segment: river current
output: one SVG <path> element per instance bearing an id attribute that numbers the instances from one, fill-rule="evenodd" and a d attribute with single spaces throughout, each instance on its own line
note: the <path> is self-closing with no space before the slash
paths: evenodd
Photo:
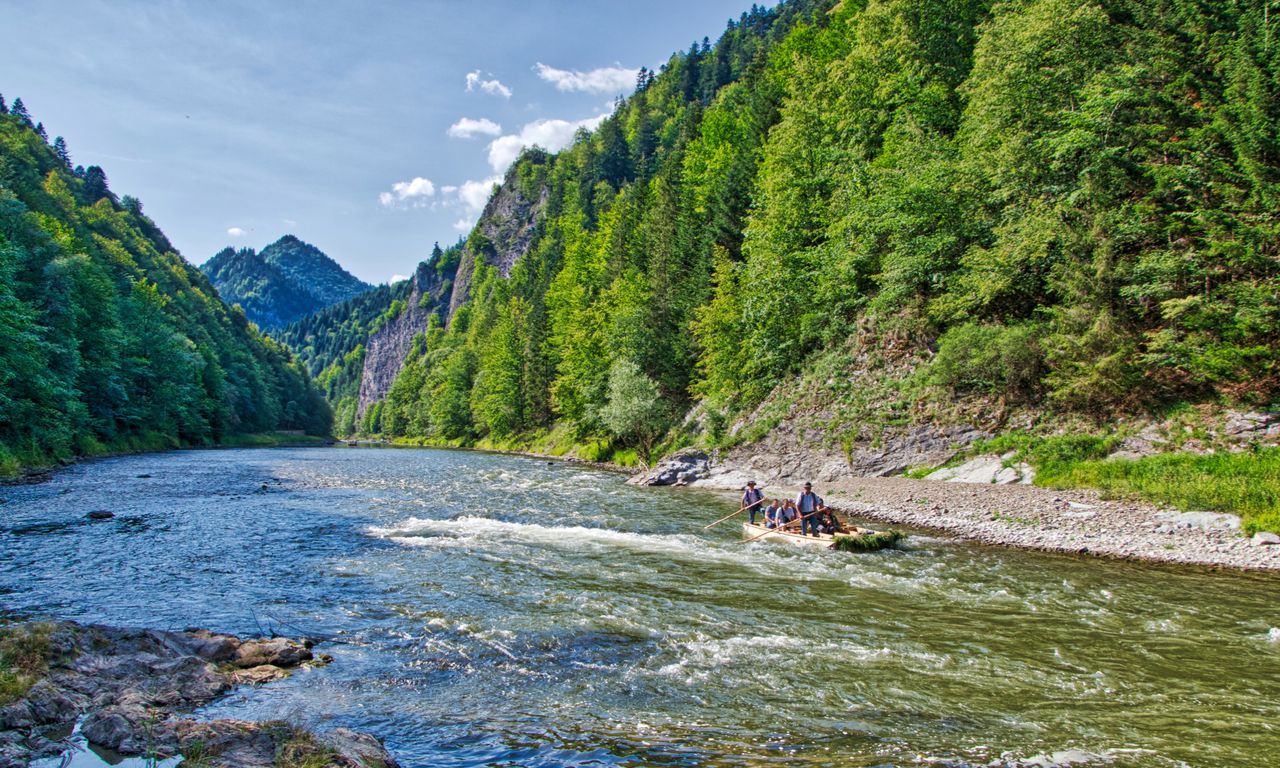
<path id="1" fill-rule="evenodd" d="M 942 765 L 1280 766 L 1280 580 L 995 549 L 915 532 L 901 550 L 857 555 L 742 541 L 740 525 L 702 526 L 736 508 L 734 499 L 707 491 L 633 488 L 615 474 L 527 458 L 453 451 L 332 448 L 177 452 L 83 463 L 39 485 L 0 487 L 0 607 L 25 614 L 159 628 L 198 626 L 244 634 L 324 635 L 334 663 L 267 686 L 243 689 L 198 713 L 201 717 L 288 718 L 321 728 L 344 726 L 376 733 L 406 766 L 755 765 L 870 766 Z M 111 521 L 85 519 L 96 508 L 116 513 Z"/>

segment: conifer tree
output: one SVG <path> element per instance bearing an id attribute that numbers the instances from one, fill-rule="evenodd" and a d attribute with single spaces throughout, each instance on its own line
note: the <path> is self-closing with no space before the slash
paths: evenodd
<path id="1" fill-rule="evenodd" d="M 9 113 L 18 118 L 29 127 L 31 126 L 31 118 L 21 98 L 20 97 L 15 99 Z"/>
<path id="2" fill-rule="evenodd" d="M 69 169 L 72 165 L 66 142 L 62 136 L 56 136 L 53 145 L 53 149 L 57 155 Z"/>

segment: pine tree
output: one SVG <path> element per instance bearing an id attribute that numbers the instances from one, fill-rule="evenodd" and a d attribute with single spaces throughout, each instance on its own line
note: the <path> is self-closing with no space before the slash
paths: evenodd
<path id="1" fill-rule="evenodd" d="M 0 114 L 8 114 L 9 110 L 4 98 L 2 94 L 0 94 Z"/>
<path id="2" fill-rule="evenodd" d="M 53 149 L 57 155 L 69 169 L 72 165 L 66 142 L 62 136 L 57 136 L 53 143 Z"/>
<path id="3" fill-rule="evenodd" d="M 15 99 L 9 113 L 18 118 L 29 127 L 31 126 L 31 118 L 21 98 L 20 97 Z"/>
<path id="4" fill-rule="evenodd" d="M 44 127 L 42 122 L 38 122 L 35 127 L 35 133 L 46 143 L 48 143 L 48 135 L 46 130 Z"/>
<path id="5" fill-rule="evenodd" d="M 88 204 L 92 204 L 100 199 L 111 195 L 108 185 L 107 175 L 101 167 L 94 165 L 88 168 L 85 173 L 85 182 L 82 191 L 83 198 Z"/>

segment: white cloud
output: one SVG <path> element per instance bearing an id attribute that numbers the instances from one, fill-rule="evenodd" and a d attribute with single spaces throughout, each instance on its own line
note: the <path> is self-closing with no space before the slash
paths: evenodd
<path id="1" fill-rule="evenodd" d="M 482 92 L 490 95 L 494 95 L 509 99 L 512 95 L 511 89 L 496 79 L 492 79 L 486 80 L 481 77 L 480 70 L 476 70 L 466 74 L 466 92 L 474 92 L 477 88 Z"/>
<path id="2" fill-rule="evenodd" d="M 394 284 L 408 279 L 408 276 L 403 275 L 399 274 L 393 274 L 390 279 L 389 283 Z"/>
<path id="3" fill-rule="evenodd" d="M 242 228 L 233 226 L 227 229 L 226 232 L 229 236 L 237 238 L 244 236 L 247 232 Z"/>
<path id="4" fill-rule="evenodd" d="M 468 212 L 475 213 L 482 211 L 492 191 L 493 185 L 501 183 L 501 176 L 496 176 L 477 181 L 469 180 L 463 183 L 457 192 L 459 201 L 464 205 Z"/>
<path id="5" fill-rule="evenodd" d="M 282 219 L 282 222 L 287 226 L 296 226 L 298 222 L 296 220 L 288 219 Z"/>
<path id="6" fill-rule="evenodd" d="M 440 188 L 441 195 L 450 195 L 457 191 L 458 187 L 454 185 L 445 185 Z"/>
<path id="7" fill-rule="evenodd" d="M 538 62 L 534 68 L 538 76 L 543 80 L 554 84 L 557 90 L 565 92 L 607 93 L 620 94 L 634 88 L 639 69 L 619 67 L 603 67 L 584 72 L 577 70 L 563 70 Z"/>
<path id="8" fill-rule="evenodd" d="M 550 152 L 556 152 L 570 145 L 577 131 L 581 128 L 593 130 L 609 115 L 601 114 L 594 117 L 576 121 L 570 121 L 558 119 L 538 120 L 524 125 L 519 133 L 500 137 L 491 142 L 488 147 L 490 165 L 497 173 L 503 173 L 519 155 L 524 148 L 536 145 Z"/>
<path id="9" fill-rule="evenodd" d="M 457 232 L 468 232 L 474 224 L 474 222 L 466 218 L 462 218 L 454 222 L 453 227 Z"/>
<path id="10" fill-rule="evenodd" d="M 502 130 L 499 124 L 486 118 L 475 119 L 462 117 L 448 129 L 447 135 L 453 138 L 469 139 L 481 135 L 497 136 L 501 134 Z"/>
<path id="11" fill-rule="evenodd" d="M 409 181 L 397 182 L 393 184 L 390 192 L 382 192 L 379 196 L 380 203 L 386 207 L 424 207 L 427 203 L 427 199 L 435 195 L 435 186 L 430 180 L 420 177 L 416 177 Z"/>

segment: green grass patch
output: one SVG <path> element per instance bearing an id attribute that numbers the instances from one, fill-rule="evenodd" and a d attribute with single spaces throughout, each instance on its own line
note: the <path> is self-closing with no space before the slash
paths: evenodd
<path id="1" fill-rule="evenodd" d="M 898 531 L 891 530 L 858 535 L 839 535 L 835 536 L 832 548 L 837 551 L 850 552 L 870 552 L 894 547 L 906 536 Z"/>
<path id="2" fill-rule="evenodd" d="M 1242 517 L 1245 531 L 1250 534 L 1263 530 L 1280 532 L 1280 448 L 1268 448 L 1251 452 L 1202 455 L 1184 454 L 1165 454 L 1133 460 L 1096 460 L 1049 463 L 1037 468 L 1036 484 L 1057 488 L 1099 488 L 1111 496 L 1144 498 L 1186 510 L 1210 510 L 1234 513 Z"/>
<path id="3" fill-rule="evenodd" d="M 1102 459 L 1112 452 L 1121 438 L 1115 435 L 1106 436 L 1082 435 L 1073 434 L 1042 437 L 1019 431 L 1013 431 L 988 440 L 979 440 L 974 443 L 967 455 L 991 454 L 1002 455 L 1013 452 L 1012 462 L 1026 461 L 1038 471 L 1052 471 L 1054 467 L 1070 466 L 1083 461 Z"/>
<path id="4" fill-rule="evenodd" d="M 612 455 L 611 462 L 620 467 L 635 467 L 641 464 L 637 451 L 630 449 L 624 449 L 620 450 L 616 450 Z"/>
<path id="5" fill-rule="evenodd" d="M 320 742 L 315 735 L 304 729 L 284 722 L 269 723 L 269 731 L 276 745 L 276 752 L 273 764 L 276 768 L 324 768 L 340 764 L 340 756 L 335 750 Z"/>
<path id="6" fill-rule="evenodd" d="M 54 625 L 46 623 L 30 623 L 0 629 L 0 707 L 9 704 L 23 697 L 28 691 L 46 672 L 52 653 L 51 637 Z"/>

